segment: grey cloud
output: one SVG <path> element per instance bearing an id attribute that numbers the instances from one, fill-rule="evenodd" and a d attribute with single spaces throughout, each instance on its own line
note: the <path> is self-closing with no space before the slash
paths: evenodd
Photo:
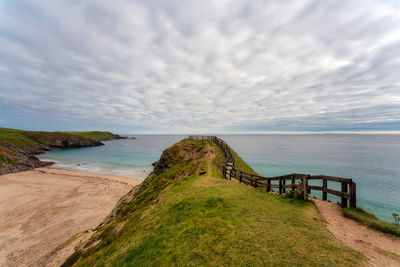
<path id="1" fill-rule="evenodd" d="M 27 2 L 11 0 L 0 3 L 0 109 L 0 123 L 10 127 L 58 129 L 71 128 L 105 128 L 114 130 L 225 129 L 307 130 L 390 127 L 400 129 L 400 14 L 400 7 L 395 2 L 385 1 L 164 1 L 62 1 L 52 2 L 37 0 Z"/>

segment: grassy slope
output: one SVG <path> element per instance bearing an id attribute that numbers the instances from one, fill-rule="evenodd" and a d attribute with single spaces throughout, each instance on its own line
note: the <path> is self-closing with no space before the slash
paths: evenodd
<path id="1" fill-rule="evenodd" d="M 66 132 L 70 134 L 71 134 L 85 137 L 99 141 L 113 139 L 115 135 L 109 132 L 95 131 L 88 131 L 84 132 Z"/>
<path id="2" fill-rule="evenodd" d="M 400 237 L 400 226 L 398 226 L 394 224 L 382 221 L 377 218 L 373 215 L 367 212 L 360 208 L 346 208 L 342 210 L 342 212 L 344 216 L 355 220 L 360 223 L 377 230 L 385 233 Z"/>
<path id="3" fill-rule="evenodd" d="M 230 265 L 240 266 L 244 265 L 303 266 L 359 266 L 363 259 L 362 255 L 343 245 L 331 235 L 320 221 L 321 219 L 313 203 L 296 200 L 270 194 L 245 185 L 223 179 L 219 170 L 224 159 L 221 150 L 211 143 L 211 149 L 217 154 L 213 160 L 207 160 L 205 156 L 210 148 L 208 141 L 185 140 L 164 152 L 174 159 L 174 166 L 167 171 L 158 175 L 150 175 L 143 185 L 144 191 L 136 196 L 130 201 L 124 203 L 118 211 L 119 217 L 115 220 L 98 228 L 98 234 L 86 245 L 88 250 L 79 250 L 68 259 L 64 266 L 69 266 L 77 260 L 76 265 L 81 266 L 158 266 L 181 265 L 188 266 L 209 265 L 213 266 Z M 192 151 L 198 151 L 201 158 L 197 161 L 172 156 L 189 145 Z M 198 175 L 200 169 L 209 169 L 205 175 Z"/>
<path id="4" fill-rule="evenodd" d="M 252 174 L 257 174 L 250 166 L 246 164 L 244 160 L 234 151 L 233 152 L 235 159 L 235 168 L 236 168 L 245 172 Z"/>
<path id="5" fill-rule="evenodd" d="M 73 132 L 69 133 L 59 132 L 48 132 L 30 131 L 26 131 L 14 129 L 4 128 L 0 128 L 0 164 L 10 164 L 18 162 L 17 155 L 18 157 L 19 153 L 16 149 L 10 148 L 6 145 L 9 144 L 15 146 L 19 148 L 40 146 L 42 142 L 42 144 L 48 144 L 55 140 L 63 138 L 72 138 L 77 136 L 80 138 L 89 138 L 97 141 L 102 140 L 106 140 L 112 138 L 114 135 L 108 132 Z"/>

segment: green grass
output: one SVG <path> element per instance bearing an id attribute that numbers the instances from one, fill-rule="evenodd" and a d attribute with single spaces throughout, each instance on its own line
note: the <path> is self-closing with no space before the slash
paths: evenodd
<path id="1" fill-rule="evenodd" d="M 361 254 L 343 245 L 331 235 L 320 221 L 320 216 L 313 202 L 298 200 L 270 194 L 245 185 L 223 179 L 220 173 L 221 165 L 225 160 L 221 151 L 216 145 L 208 141 L 196 141 L 186 139 L 166 150 L 163 155 L 164 159 L 169 159 L 170 169 L 159 174 L 151 174 L 143 183 L 140 194 L 135 195 L 132 200 L 123 203 L 118 210 L 118 218 L 105 225 L 99 226 L 95 235 L 86 245 L 86 249 L 77 251 L 65 262 L 64 266 L 151 266 L 292 266 L 360 266 L 364 259 Z M 209 153 L 215 153 L 215 157 L 210 160 Z"/>
<path id="2" fill-rule="evenodd" d="M 344 216 L 352 219 L 355 220 L 360 223 L 384 233 L 390 234 L 395 236 L 400 237 L 400 226 L 395 225 L 394 223 L 390 223 L 382 221 L 377 218 L 373 215 L 360 208 L 346 208 L 341 210 Z"/>
<path id="3" fill-rule="evenodd" d="M 94 131 L 87 131 L 85 132 L 66 132 L 70 134 L 71 134 L 85 137 L 99 141 L 112 139 L 116 136 L 110 132 Z"/>
<path id="4" fill-rule="evenodd" d="M 32 131 L 26 131 L 14 129 L 4 128 L 0 128 L 0 166 L 4 164 L 11 164 L 19 162 L 19 157 L 21 153 L 17 149 L 23 149 L 29 147 L 39 147 L 45 144 L 54 144 L 57 140 L 74 139 L 78 138 L 84 139 L 89 138 L 96 141 L 113 139 L 115 136 L 114 134 L 107 132 L 100 132 L 96 131 L 86 132 L 54 132 Z"/>
<path id="5" fill-rule="evenodd" d="M 18 147 L 32 146 L 37 145 L 37 142 L 36 142 L 30 138 L 25 135 L 25 131 L 11 129 L 5 128 L 0 128 L 0 141 L 7 142 L 14 145 Z"/>
<path id="6" fill-rule="evenodd" d="M 251 174 L 255 174 L 257 175 L 256 171 L 255 171 L 237 154 L 234 150 L 233 152 L 235 159 L 235 168 L 236 168 L 243 171 Z"/>

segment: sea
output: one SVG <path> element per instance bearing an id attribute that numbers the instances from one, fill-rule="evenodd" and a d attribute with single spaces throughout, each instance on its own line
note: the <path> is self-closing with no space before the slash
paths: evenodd
<path id="1" fill-rule="evenodd" d="M 315 175 L 319 174 L 349 178 L 357 183 L 357 205 L 372 213 L 382 220 L 393 222 L 392 213 L 400 214 L 400 135 L 327 134 L 297 135 L 280 134 L 256 135 L 234 134 L 230 135 L 217 135 L 224 140 L 259 174 L 268 177 L 294 173 L 301 173 Z M 152 171 L 152 163 L 158 160 L 164 149 L 183 139 L 187 135 L 129 135 L 137 139 L 127 139 L 104 141 L 105 146 L 61 150 L 48 152 L 39 156 L 43 160 L 56 161 L 56 166 L 74 170 L 119 175 L 135 178 L 144 177 Z M 322 193 L 312 191 L 312 195 L 320 198 Z M 336 182 L 327 186 L 334 189 L 339 186 Z M 331 195 L 329 199 L 334 202 L 339 201 L 337 197 Z"/>

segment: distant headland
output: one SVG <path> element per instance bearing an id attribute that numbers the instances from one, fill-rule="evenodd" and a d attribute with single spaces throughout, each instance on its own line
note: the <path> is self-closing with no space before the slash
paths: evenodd
<path id="1" fill-rule="evenodd" d="M 96 146 L 100 146 L 104 144 L 100 141 L 104 141 L 118 139 L 126 139 L 129 137 L 124 137 L 110 132 L 96 131 L 74 132 L 56 132 L 34 131 L 28 131 L 5 128 L 0 128 L 0 175 L 4 174 L 30 170 L 34 168 L 46 166 L 53 164 L 50 162 L 41 162 L 35 155 L 54 150 L 69 148 L 74 148 Z"/>

